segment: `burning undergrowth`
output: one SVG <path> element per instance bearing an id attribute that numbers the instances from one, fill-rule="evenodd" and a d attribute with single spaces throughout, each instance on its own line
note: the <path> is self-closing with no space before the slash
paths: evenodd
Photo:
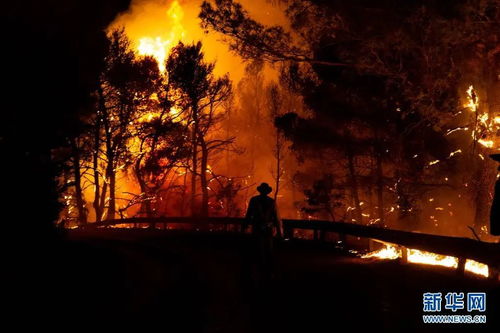
<path id="1" fill-rule="evenodd" d="M 404 259 L 409 263 L 440 266 L 457 269 L 459 261 L 456 257 L 437 254 L 430 252 L 413 249 L 408 248 L 389 243 L 377 241 L 381 246 L 379 249 L 360 256 L 366 259 L 372 258 L 386 260 Z M 489 266 L 470 259 L 466 259 L 465 266 L 465 271 L 484 277 L 489 277 Z"/>

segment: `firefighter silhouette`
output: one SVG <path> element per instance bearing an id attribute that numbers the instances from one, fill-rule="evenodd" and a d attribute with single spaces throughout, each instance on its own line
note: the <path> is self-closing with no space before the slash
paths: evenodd
<path id="1" fill-rule="evenodd" d="M 267 183 L 263 183 L 256 188 L 260 194 L 251 198 L 246 215 L 243 230 L 246 230 L 250 224 L 252 227 L 252 247 L 253 257 L 257 259 L 257 264 L 259 272 L 264 279 L 271 278 L 273 273 L 273 236 L 275 229 L 278 237 L 282 238 L 282 223 L 278 213 L 275 201 L 267 195 L 272 192 L 272 188 Z"/>

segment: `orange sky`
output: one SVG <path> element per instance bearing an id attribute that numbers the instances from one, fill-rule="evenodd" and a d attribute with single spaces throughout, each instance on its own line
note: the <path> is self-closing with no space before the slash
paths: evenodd
<path id="1" fill-rule="evenodd" d="M 144 45 L 144 41 L 150 44 L 149 47 L 169 49 L 177 43 L 179 39 L 186 43 L 201 40 L 203 44 L 203 49 L 208 60 L 217 62 L 215 73 L 221 75 L 229 72 L 233 81 L 238 82 L 244 75 L 244 65 L 241 58 L 230 52 L 227 44 L 223 43 L 219 34 L 212 32 L 205 34 L 200 27 L 200 21 L 198 17 L 202 0 L 132 0 L 129 10 L 117 16 L 109 28 L 114 28 L 123 26 L 137 49 L 141 45 L 145 50 L 149 45 Z M 282 9 L 264 0 L 243 0 L 242 4 L 250 13 L 253 18 L 266 25 L 281 24 L 287 21 Z M 274 75 L 269 69 L 265 72 L 267 77 Z"/>

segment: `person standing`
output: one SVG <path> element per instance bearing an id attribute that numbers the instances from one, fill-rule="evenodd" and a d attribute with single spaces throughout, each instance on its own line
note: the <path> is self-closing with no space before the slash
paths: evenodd
<path id="1" fill-rule="evenodd" d="M 252 228 L 252 233 L 254 257 L 258 258 L 258 265 L 260 273 L 267 279 L 271 278 L 273 274 L 273 237 L 275 230 L 278 237 L 282 239 L 283 231 L 282 222 L 279 216 L 275 201 L 267 195 L 272 192 L 272 188 L 267 183 L 263 183 L 256 188 L 260 195 L 252 197 L 247 210 L 243 227 L 243 233 L 251 224 Z"/>

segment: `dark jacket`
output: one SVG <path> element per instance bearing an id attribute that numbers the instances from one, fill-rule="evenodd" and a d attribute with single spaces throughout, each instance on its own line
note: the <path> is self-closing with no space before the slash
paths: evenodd
<path id="1" fill-rule="evenodd" d="M 281 235 L 281 221 L 277 209 L 275 201 L 271 198 L 265 195 L 259 195 L 251 198 L 247 211 L 245 219 L 244 229 L 250 224 L 253 228 L 253 233 L 272 231 L 272 227 L 276 227 L 279 235 Z"/>
<path id="2" fill-rule="evenodd" d="M 495 192 L 492 206 L 491 210 L 490 221 L 490 234 L 499 236 L 500 234 L 500 178 L 496 183 L 495 188 Z"/>

